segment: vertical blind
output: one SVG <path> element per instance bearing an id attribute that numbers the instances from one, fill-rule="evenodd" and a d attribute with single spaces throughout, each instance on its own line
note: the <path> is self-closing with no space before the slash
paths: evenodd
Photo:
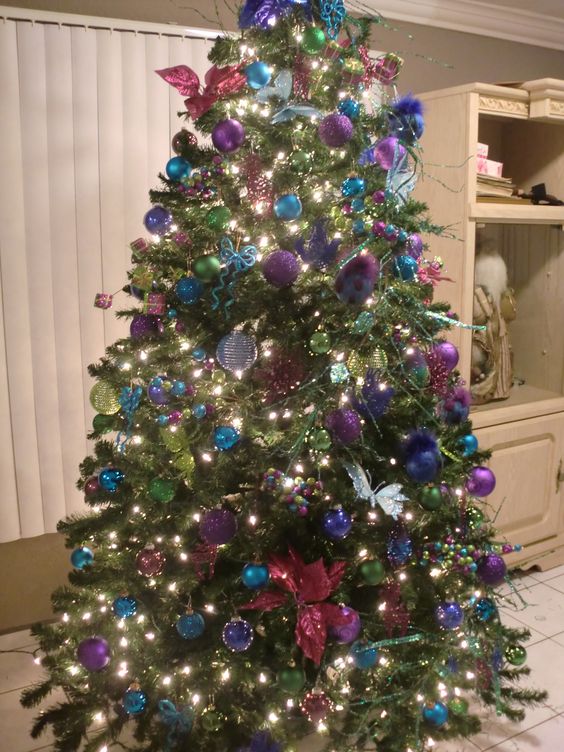
<path id="1" fill-rule="evenodd" d="M 87 399 L 92 383 L 85 367 L 99 358 L 107 345 L 125 334 L 125 323 L 116 320 L 112 311 L 103 312 L 92 307 L 96 292 L 114 292 L 123 286 L 130 263 L 129 242 L 143 234 L 142 218 L 149 205 L 147 194 L 170 155 L 170 138 L 182 126 L 176 112 L 183 107 L 179 95 L 153 72 L 157 69 L 181 63 L 190 65 L 201 78 L 209 66 L 207 59 L 211 39 L 183 36 L 164 26 L 162 34 L 138 28 L 129 30 L 81 25 L 77 24 L 0 18 L 0 542 L 53 532 L 60 517 L 85 510 L 82 496 L 75 488 L 78 464 L 88 452 L 86 436 L 94 413 Z M 117 296 L 113 305 L 128 304 L 123 296 Z"/>

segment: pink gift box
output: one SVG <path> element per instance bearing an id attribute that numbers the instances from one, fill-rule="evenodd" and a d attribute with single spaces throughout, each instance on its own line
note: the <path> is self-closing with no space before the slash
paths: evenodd
<path id="1" fill-rule="evenodd" d="M 145 312 L 151 315 L 161 315 L 165 313 L 166 309 L 166 295 L 161 293 L 150 292 L 145 294 L 144 304 Z"/>
<path id="2" fill-rule="evenodd" d="M 98 308 L 106 310 L 112 306 L 113 296 L 112 294 L 104 293 L 96 293 L 95 298 L 94 306 Z"/>
<path id="3" fill-rule="evenodd" d="M 486 175 L 492 177 L 502 177 L 503 167 L 503 163 L 479 157 L 477 159 L 477 170 L 478 174 Z"/>
<path id="4" fill-rule="evenodd" d="M 478 142 L 477 147 L 477 156 L 482 158 L 487 159 L 489 150 L 489 146 L 487 144 L 483 144 Z"/>

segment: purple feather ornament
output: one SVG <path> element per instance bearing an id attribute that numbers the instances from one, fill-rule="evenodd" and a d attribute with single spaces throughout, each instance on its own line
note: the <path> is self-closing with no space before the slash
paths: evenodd
<path id="1" fill-rule="evenodd" d="M 320 218 L 314 222 L 308 241 L 306 242 L 302 236 L 295 241 L 295 249 L 303 261 L 317 269 L 325 269 L 335 261 L 340 240 L 338 239 L 328 240 L 327 231 L 328 218 Z"/>
<path id="2" fill-rule="evenodd" d="M 410 433 L 403 446 L 404 463 L 407 474 L 413 480 L 420 483 L 427 483 L 434 480 L 441 466 L 441 457 L 436 438 L 432 433 L 425 429 L 416 429 Z"/>

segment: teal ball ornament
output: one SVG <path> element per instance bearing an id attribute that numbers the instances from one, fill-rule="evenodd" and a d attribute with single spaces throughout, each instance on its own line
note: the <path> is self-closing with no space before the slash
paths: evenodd
<path id="1" fill-rule="evenodd" d="M 125 478 L 124 474 L 120 469 L 108 467 L 110 468 L 105 468 L 98 474 L 98 482 L 102 489 L 110 493 L 116 492 Z"/>
<path id="2" fill-rule="evenodd" d="M 350 656 L 355 667 L 363 670 L 371 668 L 376 664 L 378 657 L 378 650 L 374 643 L 362 640 L 358 640 L 351 645 Z"/>
<path id="3" fill-rule="evenodd" d="M 472 456 L 478 449 L 478 439 L 472 434 L 468 434 L 460 438 L 459 443 L 463 451 L 463 456 L 466 457 Z"/>
<path id="4" fill-rule="evenodd" d="M 223 452 L 232 449 L 237 444 L 240 439 L 240 435 L 238 430 L 231 426 L 218 426 L 214 432 L 214 442 L 216 449 Z"/>
<path id="5" fill-rule="evenodd" d="M 124 694 L 122 700 L 123 707 L 126 713 L 130 715 L 136 715 L 141 713 L 145 710 L 148 701 L 147 696 L 142 690 L 129 688 Z"/>
<path id="6" fill-rule="evenodd" d="M 416 276 L 418 269 L 417 261 L 409 255 L 402 255 L 395 257 L 393 263 L 393 271 L 395 276 L 403 281 L 412 281 Z"/>
<path id="7" fill-rule="evenodd" d="M 181 156 L 177 156 L 170 159 L 167 163 L 165 169 L 167 176 L 172 180 L 177 182 L 189 176 L 192 170 L 191 164 Z"/>
<path id="8" fill-rule="evenodd" d="M 118 618 L 123 619 L 130 618 L 136 614 L 137 610 L 137 600 L 131 596 L 125 595 L 127 596 L 120 596 L 113 601 L 112 608 L 113 612 Z"/>
<path id="9" fill-rule="evenodd" d="M 205 622 L 202 616 L 198 613 L 193 612 L 181 615 L 176 623 L 176 630 L 181 637 L 188 640 L 194 640 L 201 636 L 205 630 Z"/>
<path id="10" fill-rule="evenodd" d="M 270 578 L 268 566 L 261 564 L 248 563 L 243 567 L 241 578 L 244 585 L 250 589 L 258 589 L 264 587 L 268 584 Z"/>
<path id="11" fill-rule="evenodd" d="M 74 550 L 71 555 L 70 559 L 73 566 L 77 569 L 81 570 L 92 563 L 94 559 L 94 555 L 90 548 L 83 546 Z"/>
<path id="12" fill-rule="evenodd" d="M 360 115 L 361 111 L 361 104 L 357 101 L 349 97 L 344 99 L 339 103 L 338 108 L 339 113 L 348 117 L 352 121 L 357 120 Z"/>
<path id="13" fill-rule="evenodd" d="M 345 197 L 349 197 L 362 196 L 365 192 L 366 187 L 365 180 L 356 175 L 345 179 L 341 185 L 341 194 Z"/>
<path id="14" fill-rule="evenodd" d="M 257 90 L 262 88 L 270 82 L 272 74 L 271 68 L 265 63 L 261 61 L 256 61 L 245 67 L 244 72 L 247 80 L 247 84 L 252 88 Z"/>
<path id="15" fill-rule="evenodd" d="M 275 216 L 279 219 L 285 221 L 291 221 L 300 217 L 302 213 L 302 204 L 299 198 L 296 194 L 291 193 L 281 195 L 275 200 L 273 208 Z"/>
<path id="16" fill-rule="evenodd" d="M 199 301 L 203 293 L 203 284 L 197 277 L 189 275 L 191 276 L 182 276 L 177 282 L 175 288 L 175 294 L 182 303 L 189 305 L 193 305 Z"/>
<path id="17" fill-rule="evenodd" d="M 495 618 L 498 613 L 496 605 L 492 599 L 483 597 L 477 600 L 474 606 L 474 613 L 477 619 L 483 622 L 489 621 Z"/>
<path id="18" fill-rule="evenodd" d="M 439 728 L 445 725 L 448 720 L 448 709 L 446 705 L 440 702 L 436 702 L 424 706 L 422 710 L 422 716 L 424 721 L 430 725 L 434 726 L 435 728 Z"/>

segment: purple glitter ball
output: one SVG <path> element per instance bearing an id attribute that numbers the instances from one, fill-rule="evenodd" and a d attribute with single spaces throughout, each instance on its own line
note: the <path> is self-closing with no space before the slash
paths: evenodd
<path id="1" fill-rule="evenodd" d="M 318 134 L 320 139 L 326 146 L 333 147 L 339 147 L 351 140 L 354 132 L 354 127 L 352 121 L 345 115 L 337 113 L 332 113 L 321 120 L 318 129 Z"/>
<path id="2" fill-rule="evenodd" d="M 152 336 L 163 333 L 164 328 L 162 322 L 158 316 L 143 314 L 138 314 L 133 317 L 130 326 L 130 334 L 133 339 L 139 339 L 148 336 Z"/>
<path id="3" fill-rule="evenodd" d="M 205 513 L 201 522 L 199 530 L 201 536 L 205 542 L 211 545 L 221 545 L 230 541 L 235 535 L 237 531 L 237 520 L 234 514 L 230 511 L 226 509 L 214 509 Z"/>
<path id="4" fill-rule="evenodd" d="M 494 473 L 487 467 L 478 466 L 473 468 L 466 482 L 466 490 L 471 494 L 475 496 L 482 497 L 486 496 L 492 493 L 496 485 L 496 479 Z"/>
<path id="5" fill-rule="evenodd" d="M 422 239 L 420 235 L 416 233 L 411 233 L 407 240 L 406 247 L 408 254 L 416 260 L 420 258 L 422 254 L 423 250 L 423 243 Z"/>
<path id="6" fill-rule="evenodd" d="M 329 413 L 326 417 L 325 422 L 325 426 L 331 433 L 335 439 L 343 444 L 348 444 L 354 442 L 360 437 L 362 429 L 360 417 L 354 410 L 343 408 L 338 408 Z"/>
<path id="7" fill-rule="evenodd" d="M 505 577 L 507 570 L 506 565 L 502 557 L 494 553 L 488 553 L 479 560 L 477 568 L 477 573 L 480 579 L 487 585 L 492 586 L 496 586 L 502 583 Z"/>
<path id="8" fill-rule="evenodd" d="M 335 288 L 338 298 L 345 303 L 360 305 L 366 301 L 372 293 L 380 271 L 380 263 L 371 253 L 360 254 L 347 263 L 338 274 L 335 281 Z"/>
<path id="9" fill-rule="evenodd" d="M 459 360 L 459 354 L 457 348 L 451 342 L 445 341 L 434 344 L 432 352 L 436 354 L 446 369 L 450 371 L 454 370 Z"/>
<path id="10" fill-rule="evenodd" d="M 287 250 L 276 250 L 268 255 L 262 264 L 262 274 L 269 283 L 278 288 L 282 288 L 290 286 L 295 282 L 299 274 L 300 269 L 300 265 L 295 255 Z"/>
<path id="11" fill-rule="evenodd" d="M 373 234 L 377 237 L 384 237 L 386 227 L 386 223 L 380 220 L 373 222 L 372 229 Z"/>
<path id="12" fill-rule="evenodd" d="M 226 153 L 234 152 L 241 147 L 245 139 L 245 130 L 242 124 L 237 120 L 231 118 L 221 121 L 213 128 L 211 136 L 213 144 L 218 151 Z"/>
<path id="13" fill-rule="evenodd" d="M 373 202 L 376 204 L 381 204 L 385 202 L 385 192 L 382 190 L 376 190 L 372 195 Z"/>
<path id="14" fill-rule="evenodd" d="M 394 164 L 397 164 L 405 157 L 406 151 L 397 138 L 393 136 L 389 136 L 380 140 L 374 147 L 374 158 L 381 168 L 385 170 L 391 169 Z"/>
<path id="15" fill-rule="evenodd" d="M 77 650 L 77 660 L 89 671 L 99 671 L 106 667 L 110 661 L 110 650 L 108 642 L 102 637 L 96 636 L 84 640 L 79 643 Z"/>
<path id="16" fill-rule="evenodd" d="M 329 637 L 341 644 L 347 644 L 352 642 L 359 636 L 362 626 L 360 616 L 354 609 L 345 606 L 340 609 L 340 614 L 339 623 L 329 626 Z"/>

